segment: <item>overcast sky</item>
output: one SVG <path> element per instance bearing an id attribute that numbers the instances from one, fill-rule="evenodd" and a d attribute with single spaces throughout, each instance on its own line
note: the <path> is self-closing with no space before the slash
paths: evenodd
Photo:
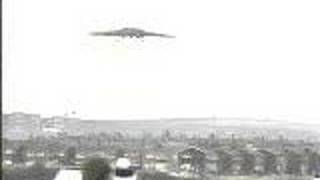
<path id="1" fill-rule="evenodd" d="M 189 0 L 185 1 L 163 0 L 154 1 L 146 0 L 9 0 L 3 2 L 4 47 L 3 52 L 3 112 L 21 111 L 46 115 L 62 115 L 67 112 L 76 111 L 78 117 L 100 119 L 124 119 L 172 117 L 220 116 L 235 117 L 272 118 L 311 123 L 320 120 L 320 87 L 319 83 L 320 71 L 320 0 L 268 0 L 264 1 L 250 0 Z M 125 27 L 135 27 L 154 32 L 175 35 L 176 39 L 170 39 L 151 37 L 144 40 L 89 36 L 89 32 L 119 29 Z"/>

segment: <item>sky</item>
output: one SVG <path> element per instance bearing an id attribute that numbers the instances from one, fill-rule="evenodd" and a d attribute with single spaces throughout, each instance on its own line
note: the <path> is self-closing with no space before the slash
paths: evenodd
<path id="1" fill-rule="evenodd" d="M 320 123 L 320 87 L 319 83 L 320 37 L 320 0 L 270 0 L 266 1 L 248 0 L 188 0 L 184 1 L 164 0 L 152 1 L 146 0 L 11 0 L 3 2 L 3 108 L 6 113 L 20 111 L 41 114 L 45 116 L 60 115 L 74 111 L 78 117 L 89 119 L 143 119 L 181 117 L 243 117 L 281 119 L 305 123 Z M 134 27 L 154 32 L 175 35 L 175 39 L 151 37 L 143 39 L 123 39 L 115 37 L 93 37 L 88 34 L 93 31 L 105 31 L 119 29 L 124 27 Z"/>

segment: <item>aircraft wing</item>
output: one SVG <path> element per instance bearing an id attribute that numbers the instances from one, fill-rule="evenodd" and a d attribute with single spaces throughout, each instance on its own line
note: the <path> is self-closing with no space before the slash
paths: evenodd
<path id="1" fill-rule="evenodd" d="M 165 34 L 156 33 L 150 32 L 146 32 L 142 35 L 147 36 L 155 36 L 167 38 L 175 38 L 175 36 L 173 36 Z"/>
<path id="2" fill-rule="evenodd" d="M 91 35 L 96 36 L 122 36 L 122 34 L 118 31 L 108 31 L 106 32 L 92 32 Z"/>

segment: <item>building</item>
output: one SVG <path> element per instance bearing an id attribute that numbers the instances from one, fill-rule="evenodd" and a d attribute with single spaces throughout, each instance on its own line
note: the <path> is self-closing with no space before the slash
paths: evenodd
<path id="1" fill-rule="evenodd" d="M 205 167 L 206 154 L 201 150 L 197 147 L 190 147 L 186 149 L 179 152 L 178 153 L 177 158 L 178 156 L 178 165 L 181 170 L 190 171 L 194 173 L 201 173 L 204 171 Z"/>
<path id="2" fill-rule="evenodd" d="M 47 118 L 43 119 L 41 125 L 41 130 L 44 134 L 45 135 L 52 136 L 56 136 L 63 133 L 65 129 L 65 119 L 64 117 L 56 116 L 55 117 Z"/>
<path id="3" fill-rule="evenodd" d="M 40 115 L 36 114 L 28 114 L 20 112 L 14 112 L 14 113 L 3 115 L 3 134 L 4 138 L 13 139 L 26 139 L 30 137 L 31 136 L 35 136 L 39 135 L 40 129 L 40 125 L 41 119 Z"/>

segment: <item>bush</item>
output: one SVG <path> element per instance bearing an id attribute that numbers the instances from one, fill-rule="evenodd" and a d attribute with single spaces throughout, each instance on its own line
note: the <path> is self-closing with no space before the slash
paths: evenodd
<path id="1" fill-rule="evenodd" d="M 105 159 L 99 158 L 92 158 L 94 159 L 90 159 L 82 165 L 82 168 L 83 180 L 107 180 L 109 177 L 109 173 L 110 175 L 111 168 L 109 164 Z"/>
<path id="2" fill-rule="evenodd" d="M 76 148 L 74 147 L 70 147 L 65 151 L 65 155 L 64 164 L 67 165 L 74 165 L 76 157 Z"/>
<path id="3" fill-rule="evenodd" d="M 2 169 L 2 180 L 53 180 L 58 170 L 59 169 L 51 169 L 45 168 L 42 164 L 38 164 L 38 163 L 33 166 L 28 168 L 24 168 L 6 169 Z"/>

